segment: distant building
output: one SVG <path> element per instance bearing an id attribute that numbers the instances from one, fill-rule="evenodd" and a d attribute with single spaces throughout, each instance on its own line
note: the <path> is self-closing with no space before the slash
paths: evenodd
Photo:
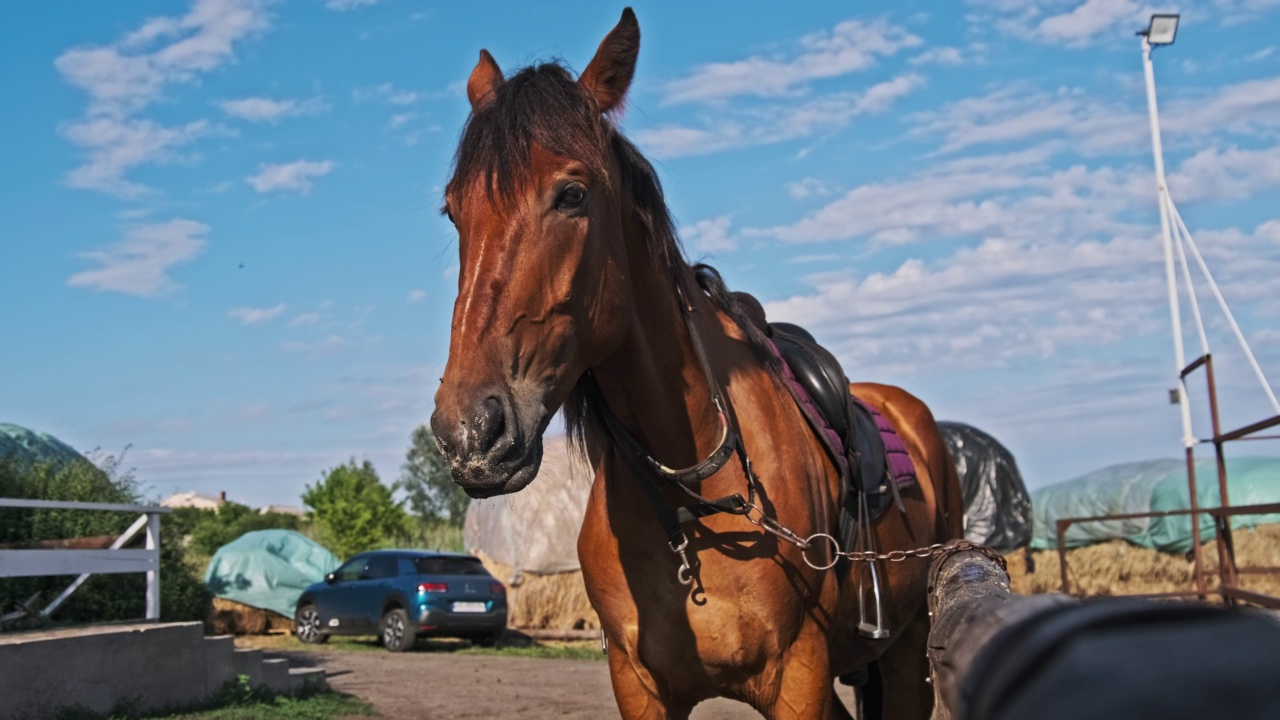
<path id="1" fill-rule="evenodd" d="M 171 508 L 192 508 L 214 510 L 218 509 L 226 500 L 226 492 L 221 492 L 217 498 L 198 494 L 194 491 L 171 495 L 163 500 L 160 505 Z"/>
<path id="2" fill-rule="evenodd" d="M 262 506 L 259 510 L 259 514 L 275 513 L 292 515 L 297 516 L 302 516 L 306 514 L 303 509 L 294 506 L 284 505 L 269 505 Z"/>

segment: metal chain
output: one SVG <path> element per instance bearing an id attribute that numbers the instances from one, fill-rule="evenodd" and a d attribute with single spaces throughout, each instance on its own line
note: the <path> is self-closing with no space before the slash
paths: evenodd
<path id="1" fill-rule="evenodd" d="M 753 524 L 800 549 L 805 563 L 817 570 L 830 569 L 843 557 L 855 562 L 874 562 L 878 561 L 901 562 L 909 558 L 930 558 L 954 551 L 974 551 L 987 557 L 997 564 L 1003 571 L 1008 572 L 1005 558 L 995 550 L 979 543 L 964 539 L 959 539 L 908 550 L 892 550 L 885 552 L 843 550 L 836 538 L 826 533 L 816 533 L 804 538 L 772 518 L 768 517 L 758 505 L 747 504 L 745 518 Z M 814 540 L 822 538 L 830 544 L 832 561 L 827 564 L 816 564 L 808 558 L 808 551 L 814 547 Z M 752 517 L 753 510 L 759 513 L 759 517 Z"/>

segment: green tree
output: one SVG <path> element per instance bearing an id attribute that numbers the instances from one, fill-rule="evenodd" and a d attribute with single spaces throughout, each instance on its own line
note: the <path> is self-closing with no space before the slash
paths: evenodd
<path id="1" fill-rule="evenodd" d="M 321 541 L 333 552 L 344 559 L 357 553 L 378 547 L 384 537 L 402 532 L 407 519 L 402 502 L 393 501 L 392 494 L 395 488 L 383 485 L 369 460 L 359 464 L 353 459 L 346 464 L 333 468 L 314 486 L 308 485 L 301 500 L 310 510 L 309 515 L 319 533 Z"/>
<path id="2" fill-rule="evenodd" d="M 225 502 L 216 510 L 197 510 L 199 514 L 189 531 L 191 549 L 202 556 L 211 557 L 221 547 L 252 531 L 268 529 L 278 529 L 299 530 L 300 518 L 292 515 L 272 512 L 264 513 L 234 502 Z"/>
<path id="3" fill-rule="evenodd" d="M 461 528 L 470 499 L 461 487 L 452 481 L 446 461 L 439 450 L 435 436 L 428 425 L 421 425 L 413 432 L 411 446 L 407 453 L 399 485 L 406 491 L 408 504 L 414 513 L 430 523 L 442 523 Z"/>

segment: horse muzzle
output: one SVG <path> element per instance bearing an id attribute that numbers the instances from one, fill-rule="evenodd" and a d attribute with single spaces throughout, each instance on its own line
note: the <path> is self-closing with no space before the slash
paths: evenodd
<path id="1" fill-rule="evenodd" d="M 448 463 L 453 480 L 472 498 L 484 498 L 516 492 L 527 486 L 535 478 L 542 459 L 542 432 L 546 424 L 545 411 L 540 405 L 530 409 L 520 408 L 501 393 L 480 393 L 481 399 L 455 409 L 443 397 L 437 396 L 437 407 L 431 418 L 431 427 L 443 456 Z"/>

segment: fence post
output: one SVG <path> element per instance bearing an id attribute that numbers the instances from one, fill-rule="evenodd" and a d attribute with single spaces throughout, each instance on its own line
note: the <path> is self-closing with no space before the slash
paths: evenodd
<path id="1" fill-rule="evenodd" d="M 146 608 L 146 619 L 154 621 L 158 621 L 160 617 L 160 553 L 159 547 L 160 529 L 160 514 L 152 512 L 147 513 L 146 548 L 150 553 L 151 569 L 147 571 Z"/>

